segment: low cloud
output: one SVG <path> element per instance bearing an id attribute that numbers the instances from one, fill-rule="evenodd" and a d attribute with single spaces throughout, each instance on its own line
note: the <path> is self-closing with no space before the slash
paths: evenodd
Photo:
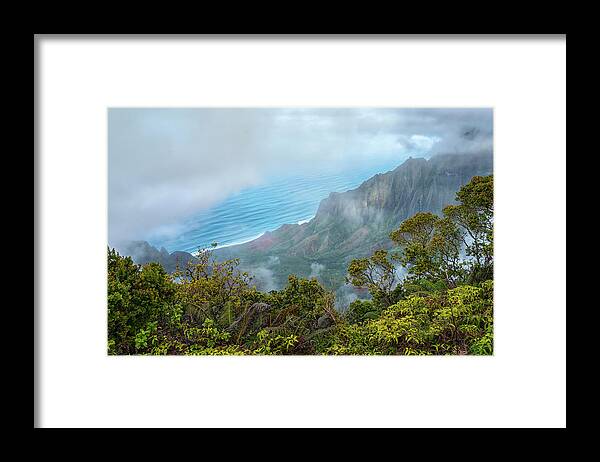
<path id="1" fill-rule="evenodd" d="M 310 264 L 311 271 L 309 275 L 309 278 L 317 278 L 325 268 L 325 265 L 315 262 L 314 262 Z"/>
<path id="2" fill-rule="evenodd" d="M 279 290 L 280 288 L 276 282 L 275 273 L 276 267 L 280 264 L 280 260 L 278 256 L 269 256 L 267 259 L 265 264 L 260 266 L 254 267 L 249 269 L 249 273 L 253 276 L 255 284 L 258 290 L 266 291 Z"/>
<path id="3" fill-rule="evenodd" d="M 265 267 L 258 267 L 252 269 L 249 271 L 254 278 L 254 283 L 257 289 L 264 292 L 268 292 L 272 290 L 277 290 L 278 288 L 275 282 L 273 270 Z"/>
<path id="4" fill-rule="evenodd" d="M 394 270 L 396 278 L 396 279 L 392 287 L 393 288 L 394 288 L 399 284 L 403 282 L 408 275 L 408 271 L 407 268 L 399 264 L 398 265 L 394 265 Z"/>
<path id="5" fill-rule="evenodd" d="M 345 312 L 348 308 L 351 303 L 359 298 L 352 286 L 344 285 L 339 288 L 336 292 L 335 297 L 335 308 L 341 312 Z"/>

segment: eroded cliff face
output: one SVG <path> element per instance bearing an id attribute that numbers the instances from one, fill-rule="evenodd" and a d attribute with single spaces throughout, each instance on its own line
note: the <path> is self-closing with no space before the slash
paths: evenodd
<path id="1" fill-rule="evenodd" d="M 345 223 L 350 229 L 369 224 L 398 224 L 405 219 L 420 211 L 438 212 L 446 205 L 453 202 L 457 190 L 473 176 L 490 174 L 492 170 L 492 160 L 491 155 L 468 156 L 464 155 L 446 155 L 435 157 L 429 160 L 421 159 L 410 159 L 394 170 L 383 174 L 379 174 L 366 181 L 356 189 L 343 193 L 334 193 L 321 202 L 315 221 L 317 229 L 331 223 Z"/>

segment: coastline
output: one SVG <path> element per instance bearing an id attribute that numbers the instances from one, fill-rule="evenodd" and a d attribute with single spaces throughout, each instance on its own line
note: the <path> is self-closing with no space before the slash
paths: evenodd
<path id="1" fill-rule="evenodd" d="M 224 244 L 220 244 L 215 247 L 206 247 L 201 250 L 220 249 L 240 245 L 248 243 L 253 241 L 263 236 L 267 232 L 274 230 L 266 230 L 259 234 L 249 238 L 244 238 L 240 240 L 233 242 Z M 312 220 L 316 216 L 314 215 L 309 218 L 297 221 L 295 224 L 300 225 L 306 224 Z M 194 256 L 198 256 L 198 251 L 189 252 Z M 280 224 L 276 229 L 287 224 L 288 223 Z"/>

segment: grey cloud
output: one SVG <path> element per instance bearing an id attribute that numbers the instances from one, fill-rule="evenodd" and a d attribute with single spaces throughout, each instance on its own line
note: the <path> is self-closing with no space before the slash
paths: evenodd
<path id="1" fill-rule="evenodd" d="M 315 262 L 314 262 L 310 264 L 311 271 L 309 275 L 309 278 L 317 278 L 320 274 L 325 268 L 325 265 Z"/>
<path id="2" fill-rule="evenodd" d="M 278 288 L 275 281 L 274 276 L 273 270 L 265 267 L 256 267 L 258 268 L 253 268 L 249 271 L 253 277 L 253 281 L 257 289 L 264 292 L 268 292 L 272 290 L 277 290 Z"/>
<path id="3" fill-rule="evenodd" d="M 267 264 L 270 266 L 278 265 L 280 262 L 280 260 L 278 256 L 269 256 L 268 259 Z"/>
<path id="4" fill-rule="evenodd" d="M 280 264 L 280 260 L 278 256 L 269 256 L 266 261 L 266 263 L 260 266 L 253 267 L 248 269 L 249 272 L 252 276 L 257 289 L 268 292 L 268 291 L 280 289 L 274 276 L 274 270 L 273 268 Z"/>
<path id="5" fill-rule="evenodd" d="M 393 289 L 399 284 L 403 282 L 408 275 L 408 269 L 405 267 L 399 264 L 395 265 L 394 266 L 394 270 L 396 278 L 396 279 L 392 287 L 392 289 Z"/>
<path id="6" fill-rule="evenodd" d="M 182 231 L 186 217 L 212 206 L 241 189 L 259 184 L 269 176 L 291 171 L 318 170 L 327 165 L 352 164 L 371 157 L 395 159 L 400 164 L 408 157 L 428 156 L 448 152 L 473 152 L 492 149 L 492 109 L 372 109 L 368 108 L 212 109 L 133 109 L 109 109 L 108 119 L 109 221 L 109 243 L 116 245 L 119 241 L 173 235 Z"/>
<path id="7" fill-rule="evenodd" d="M 347 285 L 343 285 L 336 291 L 335 298 L 335 307 L 338 311 L 343 312 L 347 311 L 348 308 L 351 303 L 359 298 L 352 287 Z"/>

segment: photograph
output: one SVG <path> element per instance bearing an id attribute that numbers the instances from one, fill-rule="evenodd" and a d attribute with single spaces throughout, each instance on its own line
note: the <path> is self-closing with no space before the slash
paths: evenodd
<path id="1" fill-rule="evenodd" d="M 493 107 L 442 108 L 290 107 L 272 108 L 232 107 L 164 108 L 109 107 L 108 114 L 107 355 L 494 355 L 493 295 L 494 254 Z"/>

